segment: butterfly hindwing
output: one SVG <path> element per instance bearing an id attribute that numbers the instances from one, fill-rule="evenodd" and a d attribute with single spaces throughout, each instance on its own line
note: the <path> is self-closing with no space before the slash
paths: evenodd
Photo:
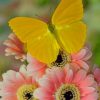
<path id="1" fill-rule="evenodd" d="M 59 46 L 56 40 L 52 34 L 48 33 L 47 34 L 38 38 L 34 38 L 33 40 L 29 40 L 28 43 L 28 49 L 30 53 L 33 57 L 36 57 L 36 59 L 40 59 L 40 61 L 45 63 L 45 62 L 49 64 L 56 60 L 57 56 L 59 52 Z"/>
<path id="2" fill-rule="evenodd" d="M 85 42 L 86 36 L 86 25 L 82 22 L 78 22 L 68 25 L 65 26 L 60 29 L 58 29 L 58 33 L 57 34 L 59 38 L 59 40 L 64 50 L 68 52 L 69 53 L 75 53 L 83 47 Z"/>

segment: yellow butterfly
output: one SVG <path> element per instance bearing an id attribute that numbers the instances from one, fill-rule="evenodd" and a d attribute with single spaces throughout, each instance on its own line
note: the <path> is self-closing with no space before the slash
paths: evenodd
<path id="1" fill-rule="evenodd" d="M 77 52 L 81 49 L 84 44 L 86 37 L 86 27 L 85 25 L 81 20 L 83 16 L 83 9 L 82 0 L 61 0 L 52 17 L 51 23 L 49 24 L 37 19 L 25 17 L 16 17 L 9 21 L 9 24 L 10 26 L 18 37 L 22 42 L 27 43 L 27 47 L 28 51 L 32 56 L 41 61 L 45 63 L 49 64 L 53 62 L 57 59 L 57 55 L 59 54 L 59 50 L 62 49 L 66 51 L 68 53 L 73 53 Z"/>

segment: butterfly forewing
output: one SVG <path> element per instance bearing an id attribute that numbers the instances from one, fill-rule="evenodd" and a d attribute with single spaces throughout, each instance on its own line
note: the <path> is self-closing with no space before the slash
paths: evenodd
<path id="1" fill-rule="evenodd" d="M 13 19 L 9 21 L 9 25 L 12 29 L 14 33 L 15 31 L 15 33 L 22 42 L 28 42 L 26 41 L 32 38 L 37 38 L 38 36 L 42 36 L 43 34 L 47 32 L 47 24 L 39 20 L 31 18 L 25 17 L 15 17 L 17 18 L 13 18 Z"/>
<path id="2" fill-rule="evenodd" d="M 42 62 L 50 64 L 51 63 L 56 60 L 57 56 L 59 52 L 59 46 L 56 40 L 52 34 L 50 33 L 46 33 L 45 35 L 38 38 L 34 38 L 33 40 L 29 40 L 28 43 L 28 49 L 30 53 L 34 58 L 35 56 L 37 60 L 38 59 Z"/>
<path id="3" fill-rule="evenodd" d="M 10 26 L 21 41 L 27 44 L 27 47 L 28 51 L 32 56 L 40 61 L 44 62 L 45 63 L 50 63 L 56 60 L 57 56 L 59 52 L 59 46 L 56 40 L 52 34 L 52 32 L 51 34 L 46 23 L 36 19 L 24 17 L 18 17 L 13 19 L 9 22 L 9 24 Z"/>
<path id="4" fill-rule="evenodd" d="M 54 13 L 52 19 L 52 23 L 55 25 L 59 25 L 57 26 L 61 25 L 64 25 L 69 24 L 76 21 L 81 20 L 83 16 L 83 9 L 82 0 L 61 0 L 60 4 L 59 4 Z"/>

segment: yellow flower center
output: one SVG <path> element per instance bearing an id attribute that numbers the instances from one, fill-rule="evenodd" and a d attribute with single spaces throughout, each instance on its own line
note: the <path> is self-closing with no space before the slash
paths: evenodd
<path id="1" fill-rule="evenodd" d="M 38 100 L 33 97 L 33 93 L 36 88 L 36 86 L 34 85 L 24 85 L 20 87 L 17 92 L 17 96 L 18 100 Z"/>
<path id="2" fill-rule="evenodd" d="M 71 57 L 69 55 L 62 51 L 60 51 L 58 56 L 57 57 L 56 61 L 52 63 L 51 62 L 51 66 L 60 67 L 64 67 L 67 63 L 71 62 Z"/>
<path id="3" fill-rule="evenodd" d="M 75 85 L 71 84 L 65 84 L 61 86 L 57 91 L 55 95 L 56 100 L 80 100 L 80 94 L 79 90 Z"/>

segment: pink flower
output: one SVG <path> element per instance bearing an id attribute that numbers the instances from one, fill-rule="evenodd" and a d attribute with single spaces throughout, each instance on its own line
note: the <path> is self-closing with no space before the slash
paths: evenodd
<path id="1" fill-rule="evenodd" d="M 95 68 L 93 72 L 94 74 L 94 76 L 99 86 L 100 86 L 100 68 Z"/>
<path id="2" fill-rule="evenodd" d="M 72 54 L 71 57 L 71 63 L 70 64 L 75 68 L 73 69 L 77 69 L 75 70 L 82 68 L 86 70 L 87 72 L 89 68 L 89 67 L 87 63 L 88 63 L 88 61 L 91 57 L 92 56 L 92 52 L 87 48 L 86 47 L 84 48 L 81 50 L 79 50 L 81 51 L 75 54 Z"/>
<path id="3" fill-rule="evenodd" d="M 98 85 L 97 90 L 98 90 L 99 98 L 98 100 L 100 100 L 100 68 L 96 67 L 97 68 L 94 68 L 93 72 L 95 79 L 96 80 Z"/>
<path id="4" fill-rule="evenodd" d="M 7 56 L 14 55 L 16 59 L 21 59 L 19 60 L 24 61 L 26 59 L 26 55 L 24 45 L 16 36 L 16 35 L 12 33 L 13 34 L 11 34 L 8 36 L 9 40 L 6 40 L 4 43 L 4 45 L 8 46 L 7 47 L 5 51 L 7 53 L 5 55 Z"/>
<path id="5" fill-rule="evenodd" d="M 61 55 L 59 55 L 57 59 L 59 60 L 56 61 L 52 63 L 54 64 L 49 65 L 43 64 L 45 63 L 40 62 L 34 58 L 32 57 L 30 57 L 32 56 L 28 54 L 27 56 L 27 60 L 29 64 L 28 63 L 27 69 L 29 73 L 35 75 L 33 76 L 37 77 L 35 76 L 40 77 L 44 74 L 45 74 L 45 70 L 48 68 L 57 67 L 64 67 L 70 65 L 68 66 L 72 65 L 71 66 L 75 71 L 82 68 L 86 70 L 86 72 L 89 68 L 89 67 L 86 61 L 89 60 L 92 55 L 92 54 L 89 50 L 88 48 L 83 48 L 80 52 L 75 54 L 69 55 L 66 56 L 65 54 L 61 53 Z M 60 63 L 63 65 L 59 66 L 60 64 L 59 63 L 60 59 L 62 62 Z M 61 60 L 61 56 L 63 59 Z M 65 64 L 62 63 L 63 61 L 64 63 Z"/>
<path id="6" fill-rule="evenodd" d="M 34 98 L 33 95 L 34 90 L 37 88 L 37 84 L 32 76 L 29 76 L 25 68 L 23 66 L 21 67 L 19 72 L 16 72 L 11 70 L 4 74 L 3 75 L 3 80 L 4 81 L 0 82 L 0 94 L 2 98 L 2 100 L 37 100 L 32 98 Z"/>
<path id="7" fill-rule="evenodd" d="M 47 67 L 47 65 L 41 62 L 40 62 L 34 58 L 30 55 L 28 53 L 27 58 L 27 60 L 29 64 L 28 63 L 27 70 L 30 74 L 31 75 L 32 75 L 36 78 L 38 78 L 43 77 L 41 76 L 45 74 L 45 71 Z"/>
<path id="8" fill-rule="evenodd" d="M 96 86 L 93 75 L 89 74 L 84 70 L 81 70 L 83 69 L 76 71 L 78 72 L 73 72 L 73 70 L 67 67 L 67 68 L 63 69 L 65 68 L 55 68 L 49 69 L 46 71 L 46 75 L 43 76 L 39 81 L 39 88 L 37 88 L 34 92 L 34 97 L 40 100 L 97 100 L 98 96 L 96 89 Z"/>

